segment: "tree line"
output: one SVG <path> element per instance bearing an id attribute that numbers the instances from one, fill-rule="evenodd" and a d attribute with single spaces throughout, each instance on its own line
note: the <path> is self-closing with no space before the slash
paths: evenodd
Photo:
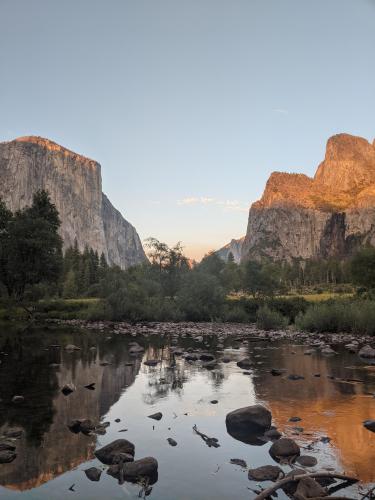
<path id="1" fill-rule="evenodd" d="M 213 252 L 205 256 L 200 263 L 191 263 L 184 254 L 181 242 L 172 247 L 152 237 L 145 241 L 150 261 L 123 271 L 118 266 L 109 266 L 104 254 L 100 255 L 91 248 L 79 249 L 77 242 L 63 253 L 62 241 L 59 235 L 60 221 L 58 213 L 47 192 L 41 190 L 34 195 L 31 206 L 12 213 L 0 199 L 0 296 L 19 303 L 42 299 L 96 297 L 102 300 L 92 314 L 113 319 L 148 320 L 190 320 L 195 321 L 221 319 L 230 320 L 242 315 L 238 302 L 232 298 L 247 295 L 259 300 L 288 294 L 291 290 L 299 291 L 308 286 L 321 286 L 346 284 L 351 283 L 371 290 L 375 288 L 375 248 L 365 247 L 351 260 L 344 261 L 336 260 L 277 263 L 269 261 L 247 261 L 237 265 L 230 253 L 226 262 Z"/>

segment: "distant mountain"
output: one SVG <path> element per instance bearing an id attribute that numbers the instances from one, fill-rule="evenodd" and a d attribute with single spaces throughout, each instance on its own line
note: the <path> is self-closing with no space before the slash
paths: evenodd
<path id="1" fill-rule="evenodd" d="M 233 253 L 234 261 L 237 263 L 239 263 L 241 259 L 243 241 L 244 241 L 245 237 L 241 237 L 243 238 L 236 239 L 232 239 L 231 242 L 215 252 L 219 257 L 226 261 L 228 260 L 229 253 Z"/>
<path id="2" fill-rule="evenodd" d="M 76 238 L 81 251 L 87 245 L 105 255 L 109 263 L 119 265 L 122 269 L 145 261 L 146 257 L 139 237 L 134 227 L 122 217 L 102 191 L 101 166 L 97 162 L 75 153 L 47 139 L 32 136 L 19 138 L 9 142 L 0 143 L 0 196 L 11 210 L 16 210 L 31 204 L 33 195 L 37 190 L 44 189 L 48 191 L 59 212 L 62 223 L 60 232 L 66 248 L 73 245 Z"/>
<path id="3" fill-rule="evenodd" d="M 332 136 L 328 141 L 324 161 L 320 164 L 313 179 L 303 174 L 272 173 L 266 185 L 262 198 L 251 206 L 249 216 L 246 236 L 242 248 L 242 260 L 266 257 L 276 260 L 283 260 L 338 257 L 347 257 L 364 244 L 375 245 L 375 145 L 362 138 L 344 134 Z"/>

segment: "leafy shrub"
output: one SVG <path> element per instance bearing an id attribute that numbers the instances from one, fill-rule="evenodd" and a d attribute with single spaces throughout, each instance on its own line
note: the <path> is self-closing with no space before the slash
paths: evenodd
<path id="1" fill-rule="evenodd" d="M 262 306 L 257 313 L 257 327 L 264 330 L 273 330 L 277 329 L 284 328 L 288 325 L 288 320 L 280 313 L 278 311 L 272 310 L 267 306 Z"/>
<path id="2" fill-rule="evenodd" d="M 325 303 L 318 303 L 309 307 L 305 313 L 297 316 L 296 321 L 296 327 L 302 330 L 313 332 L 323 332 L 336 333 L 340 332 L 370 335 L 375 335 L 375 302 L 371 301 L 352 301 L 354 302 L 344 301 L 340 302 L 336 301 L 330 301 Z"/>
<path id="3" fill-rule="evenodd" d="M 224 311 L 223 320 L 224 322 L 241 323 L 248 323 L 251 321 L 250 320 L 249 316 L 245 310 L 241 305 L 237 304 L 227 304 Z"/>

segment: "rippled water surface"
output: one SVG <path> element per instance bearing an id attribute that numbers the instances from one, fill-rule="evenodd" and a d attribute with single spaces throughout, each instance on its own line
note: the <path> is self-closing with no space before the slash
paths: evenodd
<path id="1" fill-rule="evenodd" d="M 105 473 L 105 468 L 94 456 L 95 449 L 119 438 L 126 438 L 135 444 L 135 458 L 154 456 L 159 462 L 158 481 L 153 485 L 150 498 L 161 500 L 254 498 L 257 484 L 248 480 L 246 471 L 230 463 L 231 458 L 244 459 L 250 468 L 273 463 L 268 451 L 271 443 L 254 446 L 236 440 L 226 432 L 225 415 L 234 409 L 260 402 L 272 411 L 274 425 L 283 433 L 294 438 L 302 446 L 312 445 L 307 454 L 317 456 L 319 469 L 330 468 L 356 475 L 365 483 L 375 482 L 375 435 L 361 426 L 364 420 L 375 417 L 375 371 L 352 354 L 341 351 L 337 356 L 325 357 L 318 353 L 305 356 L 306 346 L 280 342 L 226 340 L 222 347 L 214 336 L 204 336 L 204 349 L 220 359 L 224 354 L 232 358 L 228 364 L 220 362 L 214 370 L 205 369 L 199 362 L 191 363 L 173 354 L 173 349 L 203 348 L 201 344 L 188 337 L 178 339 L 167 336 L 135 337 L 85 331 L 48 330 L 18 333 L 5 330 L 0 333 L 0 436 L 10 427 L 23 428 L 22 437 L 16 440 L 17 457 L 12 463 L 0 464 L 0 497 L 6 499 L 104 499 L 137 498 L 142 487 L 128 483 L 121 484 Z M 105 435 L 89 436 L 71 433 L 66 424 L 74 418 L 88 418 L 96 422 L 111 422 Z M 195 423 L 200 431 L 219 440 L 220 448 L 210 448 L 192 429 Z M 104 469 L 99 482 L 91 482 L 82 471 L 93 465 Z M 236 365 L 236 361 L 245 355 L 251 358 L 253 366 L 248 375 Z M 129 355 L 128 343 L 135 340 L 146 349 L 140 356 Z M 65 397 L 60 390 L 65 383 L 74 383 L 76 391 Z M 272 367 L 287 369 L 284 376 L 274 377 L 269 373 Z M 63 349 L 69 343 L 82 348 L 70 354 Z M 18 405 L 11 402 L 13 395 L 24 395 L 24 402 Z M 162 360 L 155 368 L 142 363 L 149 359 Z M 159 422 L 146 416 L 159 411 L 164 415 Z M 299 374 L 306 378 L 296 381 L 288 380 L 287 374 Z M 171 447 L 167 441 L 170 436 L 178 442 L 177 447 Z M 296 424 L 288 421 L 293 415 L 303 419 Z M 83 386 L 94 382 L 96 390 L 88 390 Z M 320 442 L 322 435 L 331 438 L 329 443 Z M 356 496 L 357 489 L 353 486 L 351 493 Z"/>

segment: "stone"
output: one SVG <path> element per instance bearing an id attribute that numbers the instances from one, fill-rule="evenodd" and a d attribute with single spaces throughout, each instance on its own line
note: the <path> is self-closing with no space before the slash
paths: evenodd
<path id="1" fill-rule="evenodd" d="M 153 367 L 157 365 L 160 361 L 158 360 L 147 360 L 143 362 L 144 365 Z"/>
<path id="2" fill-rule="evenodd" d="M 269 451 L 272 458 L 278 462 L 284 462 L 289 460 L 289 459 L 293 460 L 300 455 L 300 448 L 296 442 L 292 439 L 283 437 L 273 443 Z"/>
<path id="3" fill-rule="evenodd" d="M 145 457 L 145 458 L 132 462 L 128 462 L 124 464 L 120 464 L 112 465 L 107 471 L 108 474 L 116 478 L 121 479 L 122 475 L 124 480 L 132 482 L 138 482 L 141 478 L 146 478 L 150 479 L 151 485 L 157 479 L 158 467 L 158 463 L 156 459 L 152 457 Z"/>
<path id="4" fill-rule="evenodd" d="M 218 404 L 218 400 L 211 400 L 210 403 L 213 404 Z"/>
<path id="5" fill-rule="evenodd" d="M 296 416 L 293 416 L 289 418 L 289 422 L 298 422 L 302 420 L 300 417 Z"/>
<path id="6" fill-rule="evenodd" d="M 61 392 L 66 396 L 74 392 L 75 390 L 75 386 L 74 388 L 73 384 L 66 384 L 62 387 Z"/>
<path id="7" fill-rule="evenodd" d="M 168 443 L 173 447 L 177 446 L 177 442 L 172 438 L 167 438 Z"/>
<path id="8" fill-rule="evenodd" d="M 302 455 L 296 458 L 297 463 L 305 467 L 314 467 L 316 464 L 317 466 L 317 460 L 315 457 L 306 455 Z"/>
<path id="9" fill-rule="evenodd" d="M 304 378 L 305 377 L 300 375 L 294 374 L 289 374 L 287 378 L 292 381 L 303 380 Z"/>
<path id="10" fill-rule="evenodd" d="M 9 428 L 3 432 L 3 435 L 9 438 L 19 438 L 21 437 L 23 433 L 23 429 L 19 427 L 11 427 L 13 428 Z"/>
<path id="11" fill-rule="evenodd" d="M 246 407 L 235 410 L 227 414 L 226 421 L 227 430 L 230 434 L 239 432 L 250 433 L 262 433 L 265 431 L 270 429 L 272 418 L 271 412 L 260 404 Z"/>
<path id="12" fill-rule="evenodd" d="M 268 439 L 273 440 L 278 439 L 283 435 L 276 429 L 269 429 L 271 430 L 267 430 L 264 434 L 264 436 Z"/>
<path id="13" fill-rule="evenodd" d="M 12 399 L 12 403 L 19 404 L 23 402 L 24 402 L 24 396 L 20 395 L 14 395 Z"/>
<path id="14" fill-rule="evenodd" d="M 232 464 L 237 465 L 245 469 L 247 469 L 247 465 L 246 461 L 242 459 L 238 459 L 234 458 L 235 459 L 231 459 L 230 462 Z"/>
<path id="15" fill-rule="evenodd" d="M 367 420 L 363 422 L 364 427 L 369 430 L 373 432 L 375 432 L 375 420 Z"/>
<path id="16" fill-rule="evenodd" d="M 161 412 L 157 412 L 157 413 L 152 414 L 147 417 L 150 418 L 154 420 L 158 420 L 157 421 L 161 420 L 163 415 L 162 414 Z"/>
<path id="17" fill-rule="evenodd" d="M 116 463 L 120 454 L 125 454 L 122 456 L 134 457 L 135 449 L 134 444 L 127 440 L 123 439 L 118 439 L 99 449 L 95 451 L 95 456 L 103 463 L 107 465 L 111 465 Z"/>
<path id="18" fill-rule="evenodd" d="M 365 345 L 359 350 L 358 355 L 363 358 L 368 358 L 370 359 L 375 358 L 375 349 L 374 349 L 369 345 Z"/>
<path id="19" fill-rule="evenodd" d="M 279 369 L 272 368 L 270 373 L 274 376 L 281 376 L 283 374 L 283 370 Z"/>
<path id="20" fill-rule="evenodd" d="M 248 358 L 243 358 L 237 362 L 237 366 L 241 368 L 241 369 L 245 369 L 247 370 L 251 368 L 252 367 L 252 363 L 250 359 Z"/>
<path id="21" fill-rule="evenodd" d="M 48 191 L 58 211 L 61 222 L 60 234 L 63 240 L 64 249 L 74 246 L 76 240 L 81 251 L 87 246 L 97 251 L 99 255 L 103 252 L 108 263 L 117 265 L 124 269 L 147 261 L 140 239 L 135 229 L 114 207 L 102 191 L 101 166 L 97 162 L 69 150 L 45 138 L 30 136 L 16 139 L 12 141 L 0 143 L 0 197 L 13 212 L 31 204 L 33 195 L 37 190 L 44 189 Z"/>
<path id="22" fill-rule="evenodd" d="M 102 472 L 101 470 L 95 467 L 92 467 L 85 470 L 84 471 L 87 477 L 92 481 L 99 481 L 101 476 Z"/>
<path id="23" fill-rule="evenodd" d="M 281 468 L 277 466 L 269 465 L 265 465 L 267 466 L 263 466 L 253 469 L 248 470 L 248 476 L 249 480 L 258 481 L 275 481 L 284 476 L 284 474 Z"/>
<path id="24" fill-rule="evenodd" d="M 78 347 L 72 344 L 69 344 L 65 346 L 65 350 L 69 352 L 70 351 L 76 351 L 80 350 L 80 347 Z"/>
<path id="25" fill-rule="evenodd" d="M 204 353 L 200 355 L 199 359 L 202 361 L 213 361 L 215 360 L 215 356 L 211 354 L 205 353 Z"/>

